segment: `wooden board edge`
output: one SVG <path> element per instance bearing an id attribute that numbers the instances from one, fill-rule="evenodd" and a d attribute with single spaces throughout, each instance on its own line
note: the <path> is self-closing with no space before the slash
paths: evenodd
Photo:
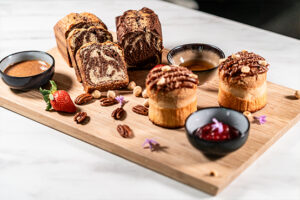
<path id="1" fill-rule="evenodd" d="M 118 156 L 144 167 L 166 176 L 179 182 L 200 190 L 206 193 L 214 196 L 218 194 L 220 190 L 220 187 L 201 180 L 197 179 L 163 164 L 152 160 L 130 151 L 112 143 L 100 139 L 88 133 L 83 133 L 87 136 L 82 136 L 82 131 L 80 131 L 74 127 L 67 125 L 59 121 L 55 121 L 55 126 L 45 117 L 41 115 L 37 115 L 35 111 L 33 111 L 26 107 L 21 105 L 10 105 L 10 102 L 0 96 L 0 106 L 23 116 L 47 126 L 50 128 L 57 130 L 65 134 L 97 147 Z M 117 148 L 121 148 L 121 153 L 116 153 L 113 151 Z M 150 166 L 143 164 L 145 163 L 150 164 Z M 72 135 L 68 133 L 70 131 Z"/>

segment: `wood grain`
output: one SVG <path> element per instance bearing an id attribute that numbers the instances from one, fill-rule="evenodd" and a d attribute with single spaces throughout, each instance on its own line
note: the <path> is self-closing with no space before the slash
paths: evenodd
<path id="1" fill-rule="evenodd" d="M 73 121 L 73 115 L 55 112 L 48 112 L 44 110 L 46 106 L 38 90 L 34 90 L 27 92 L 22 92 L 10 89 L 0 80 L 1 93 L 0 94 L 0 105 L 13 111 L 86 142 L 101 148 L 184 183 L 192 186 L 210 194 L 215 195 L 223 189 L 277 140 L 294 124 L 300 119 L 300 101 L 292 99 L 294 90 L 268 82 L 268 105 L 262 110 L 254 114 L 257 115 L 266 115 L 268 122 L 263 125 L 259 125 L 252 122 L 248 140 L 242 148 L 222 158 L 216 160 L 212 160 L 206 157 L 200 152 L 192 147 L 186 138 L 184 129 L 171 130 L 158 127 L 152 124 L 147 117 L 138 115 L 130 110 L 132 107 L 143 102 L 143 98 L 135 97 L 131 94 L 124 94 L 125 98 L 130 101 L 123 107 L 127 113 L 126 118 L 122 121 L 116 121 L 111 116 L 111 112 L 118 106 L 101 107 L 98 100 L 86 105 L 78 106 L 79 110 L 87 112 L 90 118 L 89 122 L 85 125 L 77 124 Z M 59 89 L 63 89 L 68 91 L 73 99 L 83 92 L 83 87 L 76 80 L 74 69 L 68 67 L 55 47 L 48 52 L 54 56 L 56 63 L 56 72 L 53 79 L 57 82 Z M 217 101 L 217 95 L 218 87 L 217 79 L 215 79 L 198 88 L 198 107 L 218 106 Z M 143 149 L 142 145 L 146 138 L 154 138 L 164 147 L 164 151 L 155 152 L 151 152 L 147 149 Z M 117 124 L 126 124 L 130 126 L 134 133 L 134 137 L 130 139 L 125 139 L 120 136 L 116 130 Z M 144 82 L 147 71 L 130 72 L 130 79 L 135 81 L 140 85 L 144 87 Z M 218 176 L 214 177 L 208 176 L 212 170 L 217 171 Z"/>

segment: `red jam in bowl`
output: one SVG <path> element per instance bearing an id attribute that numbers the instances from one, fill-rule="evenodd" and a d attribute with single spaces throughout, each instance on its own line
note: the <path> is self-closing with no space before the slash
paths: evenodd
<path id="1" fill-rule="evenodd" d="M 193 134 L 201 139 L 209 141 L 222 141 L 234 139 L 240 136 L 240 132 L 235 128 L 229 125 L 218 121 L 217 119 L 213 118 L 213 122 L 205 125 L 195 130 Z"/>

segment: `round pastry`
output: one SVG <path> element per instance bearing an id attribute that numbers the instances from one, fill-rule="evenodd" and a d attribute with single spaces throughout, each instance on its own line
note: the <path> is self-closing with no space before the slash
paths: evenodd
<path id="1" fill-rule="evenodd" d="M 269 65 L 264 58 L 256 54 L 245 51 L 241 51 L 228 57 L 227 59 L 220 63 L 219 72 L 219 84 L 218 101 L 221 106 L 233 109 L 241 112 L 246 111 L 254 112 L 260 110 L 266 105 L 267 101 L 267 82 L 266 82 Z"/>
<path id="2" fill-rule="evenodd" d="M 149 111 L 148 116 L 151 121 L 155 124 L 163 127 L 170 128 L 176 128 L 183 127 L 185 123 L 186 118 L 193 112 L 197 110 L 197 97 L 196 93 L 197 91 L 198 77 L 185 67 L 175 66 L 170 66 L 166 65 L 164 66 L 156 67 L 150 71 L 146 79 L 146 86 L 147 94 L 149 97 Z"/>

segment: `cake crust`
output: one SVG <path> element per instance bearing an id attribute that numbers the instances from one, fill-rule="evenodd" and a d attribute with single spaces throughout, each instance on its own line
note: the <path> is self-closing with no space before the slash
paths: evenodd
<path id="1" fill-rule="evenodd" d="M 62 56 L 70 67 L 72 67 L 71 60 L 68 52 L 67 43 L 67 39 L 69 34 L 73 29 L 78 28 L 87 28 L 91 26 L 100 26 L 104 28 L 105 29 L 107 29 L 106 25 L 101 21 L 98 17 L 91 13 L 84 12 L 82 13 L 71 13 L 67 15 L 57 22 L 55 26 L 54 27 L 54 32 L 57 44 L 58 49 Z"/>
<path id="2" fill-rule="evenodd" d="M 219 73 L 219 86 L 218 99 L 219 105 L 225 107 L 233 109 L 241 112 L 246 111 L 254 112 L 259 110 L 266 106 L 267 100 L 267 73 L 269 65 L 264 58 L 256 54 L 247 52 L 248 51 L 243 51 L 237 53 L 230 56 L 220 64 Z"/>
<path id="3" fill-rule="evenodd" d="M 146 82 L 146 87 L 147 93 L 149 97 L 149 112 L 148 116 L 150 120 L 155 124 L 167 128 L 178 128 L 184 126 L 186 118 L 193 112 L 197 110 L 197 91 L 198 77 L 186 68 L 177 66 L 165 66 L 161 67 L 158 67 L 151 70 L 147 77 Z"/>

